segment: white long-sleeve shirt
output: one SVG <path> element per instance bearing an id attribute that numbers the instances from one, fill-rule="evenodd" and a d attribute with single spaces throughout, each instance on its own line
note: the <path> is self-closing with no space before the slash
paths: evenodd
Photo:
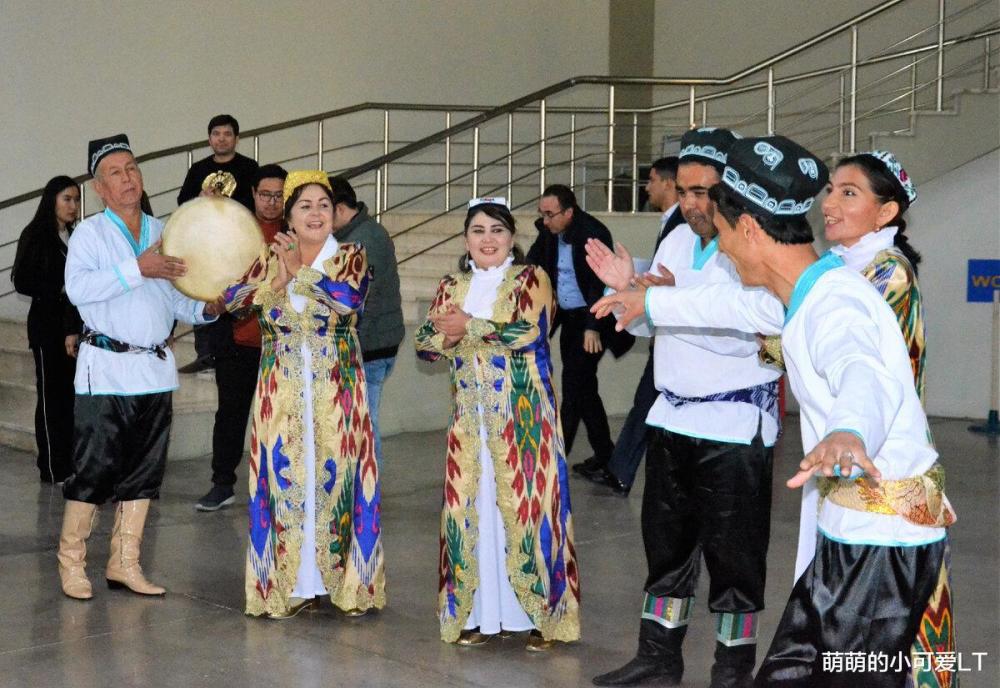
<path id="1" fill-rule="evenodd" d="M 184 296 L 168 280 L 145 278 L 140 273 L 136 257 L 160 238 L 164 224 L 156 218 L 144 215 L 140 241 L 136 243 L 120 219 L 109 210 L 82 221 L 70 237 L 65 273 L 66 292 L 71 302 L 77 307 L 86 327 L 125 343 L 145 347 L 162 344 L 169 335 L 175 319 L 197 324 L 215 320 L 203 316 L 204 303 Z M 117 353 L 83 343 L 78 354 L 75 381 L 75 393 L 83 395 L 133 395 L 170 391 L 179 386 L 173 353 L 167 348 L 165 361 L 150 353 Z"/>
<path id="2" fill-rule="evenodd" d="M 881 295 L 860 274 L 844 267 L 841 258 L 827 253 L 798 278 L 786 314 L 773 299 L 764 299 L 759 292 L 732 285 L 707 285 L 684 289 L 658 287 L 648 290 L 646 304 L 647 316 L 656 326 L 729 326 L 748 331 L 782 335 L 783 352 L 791 388 L 799 402 L 803 451 L 807 453 L 832 431 L 847 430 L 858 435 L 884 479 L 895 480 L 921 475 L 935 463 L 938 455 L 929 441 L 927 419 L 915 391 L 912 370 L 896 317 Z M 829 538 L 851 544 L 906 546 L 927 544 L 945 538 L 945 529 L 915 525 L 898 516 L 872 513 L 843 508 L 826 499 L 818 516 L 818 529 Z M 807 532 L 808 500 L 804 501 L 796 578 L 814 555 L 815 530 Z M 806 484 L 810 490 L 816 490 L 815 479 Z"/>
<path id="3" fill-rule="evenodd" d="M 777 380 L 781 373 L 776 369 L 760 364 L 758 354 L 759 348 L 755 334 L 728 328 L 657 327 L 651 332 L 648 323 L 636 322 L 628 330 L 638 336 L 654 336 L 654 385 L 660 393 L 645 420 L 648 425 L 689 436 L 733 443 L 750 444 L 760 425 L 762 440 L 766 446 L 773 446 L 779 429 L 776 420 L 750 403 L 731 401 L 708 401 L 674 406 L 661 393 L 666 390 L 683 397 L 698 397 L 751 387 Z M 717 250 L 717 239 L 703 248 L 700 239 L 687 224 L 680 224 L 663 240 L 653 259 L 651 270 L 663 263 L 674 275 L 677 286 L 718 284 L 739 285 L 739 278 L 731 261 Z M 780 302 L 764 292 L 766 296 L 780 306 Z"/>

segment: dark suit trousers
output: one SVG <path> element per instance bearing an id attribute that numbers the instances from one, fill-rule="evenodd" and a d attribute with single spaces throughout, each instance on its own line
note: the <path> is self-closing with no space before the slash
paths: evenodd
<path id="1" fill-rule="evenodd" d="M 624 485 L 629 486 L 633 484 L 638 467 L 646 451 L 648 427 L 646 423 L 646 418 L 659 393 L 654 386 L 654 361 L 651 349 L 643 372 L 634 394 L 633 405 L 627 416 L 607 465 L 607 470 Z"/>
<path id="2" fill-rule="evenodd" d="M 261 348 L 233 345 L 226 352 L 216 357 L 216 382 L 218 393 L 218 404 L 213 432 L 212 481 L 216 485 L 230 486 L 236 483 L 235 471 L 242 458 L 247 422 L 252 405 L 259 372 Z"/>
<path id="3" fill-rule="evenodd" d="M 562 360 L 562 402 L 560 410 L 567 457 L 571 451 L 580 421 L 584 423 L 590 444 L 596 458 L 603 463 L 607 462 L 613 449 L 607 416 L 598 389 L 597 369 L 603 353 L 591 354 L 584 351 L 583 342 L 588 312 L 586 307 L 561 311 L 560 349 Z"/>

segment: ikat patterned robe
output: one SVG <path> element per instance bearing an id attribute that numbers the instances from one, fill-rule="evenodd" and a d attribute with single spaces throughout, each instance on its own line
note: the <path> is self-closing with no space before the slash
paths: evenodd
<path id="1" fill-rule="evenodd" d="M 476 406 L 481 405 L 496 477 L 497 499 L 506 532 L 506 572 L 522 607 L 546 639 L 567 641 L 578 640 L 580 591 L 563 439 L 553 386 L 548 337 L 553 314 L 553 295 L 549 277 L 540 267 L 510 266 L 499 288 L 491 319 L 472 318 L 467 327 L 467 334 L 455 347 L 443 349 L 443 335 L 435 331 L 429 319 L 416 333 L 417 356 L 430 362 L 446 356 L 451 368 L 453 411 L 447 439 L 446 469 L 440 536 L 439 583 L 439 616 L 442 640 L 455 642 L 468 619 L 479 580 L 475 549 L 479 526 L 475 501 L 479 483 L 479 414 Z M 471 273 L 458 274 L 442 279 L 428 315 L 444 310 L 453 304 L 461 308 L 471 282 Z"/>
<path id="2" fill-rule="evenodd" d="M 241 282 L 225 290 L 225 301 L 231 313 L 251 308 L 258 313 L 262 331 L 262 356 L 253 409 L 249 487 L 249 541 L 246 571 L 246 614 L 259 615 L 285 611 L 296 580 L 303 536 L 306 474 L 303 419 L 304 375 L 311 375 L 314 430 L 317 564 L 332 602 L 343 610 L 385 606 L 384 560 L 380 528 L 380 488 L 360 348 L 355 327 L 370 283 L 364 249 L 359 244 L 344 244 L 323 265 L 323 271 L 301 267 L 291 288 L 308 300 L 302 314 L 292 308 L 287 291 L 276 292 L 269 286 L 277 271 L 276 259 L 255 262 Z M 309 345 L 313 369 L 304 370 L 301 343 Z"/>

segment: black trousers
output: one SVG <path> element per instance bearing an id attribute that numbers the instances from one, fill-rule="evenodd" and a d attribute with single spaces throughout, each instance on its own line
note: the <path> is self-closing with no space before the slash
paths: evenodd
<path id="1" fill-rule="evenodd" d="M 108 500 L 125 501 L 156 498 L 164 475 L 172 416 L 172 392 L 136 395 L 77 395 L 75 403 L 73 473 L 65 482 L 63 491 L 66 499 L 101 504 Z"/>
<path id="2" fill-rule="evenodd" d="M 703 554 L 710 578 L 709 607 L 712 612 L 753 612 L 763 609 L 766 572 L 766 556 L 769 540 L 773 449 L 764 446 L 760 433 L 747 445 L 700 439 L 651 427 L 646 460 L 646 477 L 641 518 L 643 539 L 648 565 L 646 592 L 653 596 L 682 598 L 694 596 Z"/>
<path id="3" fill-rule="evenodd" d="M 36 386 L 35 434 L 38 451 L 37 465 L 42 481 L 53 483 L 64 481 L 72 472 L 73 426 L 75 359 L 66 354 L 64 341 L 54 339 L 32 347 L 35 366 Z"/>
<path id="4" fill-rule="evenodd" d="M 646 418 L 659 393 L 654 386 L 654 366 L 653 355 L 651 350 L 641 377 L 634 393 L 633 405 L 626 418 L 607 465 L 607 470 L 624 485 L 631 486 L 646 450 L 649 427 L 646 423 Z"/>
<path id="5" fill-rule="evenodd" d="M 193 326 L 195 352 L 198 359 L 218 355 L 233 345 L 232 334 L 232 320 L 227 317 L 221 317 L 215 321 L 202 325 Z"/>
<path id="6" fill-rule="evenodd" d="M 254 397 L 259 372 L 261 348 L 231 345 L 224 354 L 216 356 L 215 377 L 218 394 L 218 405 L 213 429 L 212 482 L 217 485 L 230 486 L 236 483 L 235 471 L 242 458 L 248 420 Z"/>
<path id="7" fill-rule="evenodd" d="M 562 359 L 562 400 L 560 411 L 567 457 L 570 454 L 580 422 L 584 423 L 590 444 L 596 458 L 602 463 L 606 463 L 612 453 L 613 447 L 606 411 L 599 395 L 597 371 L 603 352 L 594 354 L 584 351 L 583 344 L 588 312 L 586 308 L 564 310 L 561 313 L 560 351 Z"/>
<path id="8" fill-rule="evenodd" d="M 875 688 L 904 687 L 908 673 L 905 660 L 916 637 L 920 621 L 936 586 L 947 544 L 946 540 L 922 546 L 900 547 L 846 544 L 833 541 L 820 535 L 814 560 L 795 585 L 765 659 L 758 672 L 755 685 L 812 688 Z M 830 656 L 844 653 L 862 653 L 866 664 L 869 656 L 885 653 L 890 663 L 889 669 L 859 672 L 836 666 Z M 831 665 L 824 671 L 824 654 Z"/>

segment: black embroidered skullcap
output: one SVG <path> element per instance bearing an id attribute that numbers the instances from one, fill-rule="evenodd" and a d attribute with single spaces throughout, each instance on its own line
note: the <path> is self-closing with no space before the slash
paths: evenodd
<path id="1" fill-rule="evenodd" d="M 88 143 L 88 169 L 91 175 L 94 175 L 100 161 L 109 154 L 120 151 L 132 152 L 128 138 L 124 133 L 106 138 L 93 140 Z"/>
<path id="2" fill-rule="evenodd" d="M 739 134 L 723 128 L 704 127 L 684 132 L 680 142 L 679 163 L 690 162 L 712 165 L 721 174 L 726 164 L 728 152 L 733 142 L 740 138 Z"/>
<path id="3" fill-rule="evenodd" d="M 722 182 L 739 196 L 750 202 L 749 207 L 764 214 L 779 217 L 791 217 L 804 215 L 812 206 L 816 195 L 826 186 L 829 176 L 828 168 L 822 160 L 792 140 L 781 136 L 741 138 L 730 147 L 726 166 L 722 174 Z"/>

